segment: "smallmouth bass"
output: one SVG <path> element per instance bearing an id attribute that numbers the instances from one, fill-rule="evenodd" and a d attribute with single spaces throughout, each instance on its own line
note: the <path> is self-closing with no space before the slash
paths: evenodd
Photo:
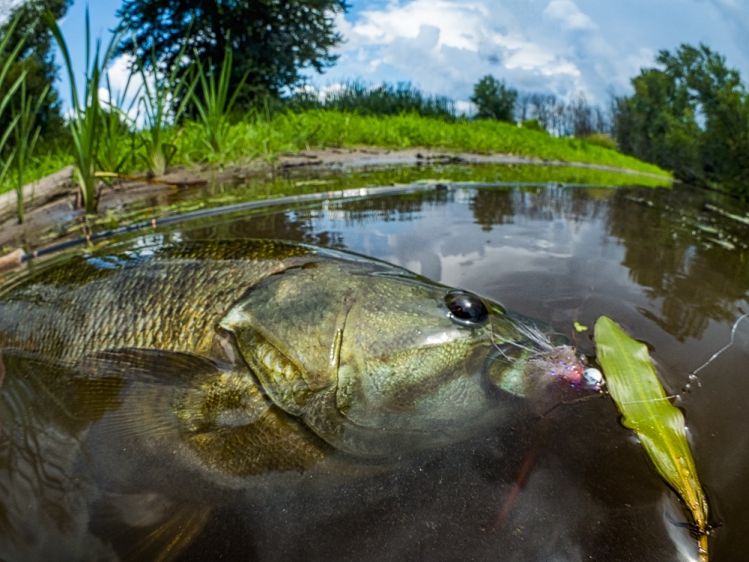
<path id="1" fill-rule="evenodd" d="M 418 450 L 446 446 L 512 419 L 527 403 L 541 412 L 568 390 L 584 386 L 583 365 L 570 346 L 553 346 L 538 329 L 495 304 L 472 293 L 441 285 L 393 265 L 354 254 L 293 243 L 261 240 L 182 241 L 150 244 L 138 238 L 129 244 L 71 258 L 60 265 L 40 268 L 5 288 L 0 295 L 0 347 L 7 377 L 0 389 L 8 413 L 14 410 L 13 400 L 24 392 L 50 395 L 56 407 L 29 411 L 43 424 L 64 427 L 73 447 L 114 442 L 111 453 L 90 460 L 97 484 L 116 493 L 121 519 L 134 520 L 132 505 L 148 503 L 123 498 L 133 482 L 150 482 L 155 488 L 176 489 L 192 502 L 204 503 L 211 490 L 243 489 L 258 476 L 270 473 L 299 473 L 313 469 L 332 457 L 372 465 Z M 205 483 L 206 491 L 175 483 Z"/>

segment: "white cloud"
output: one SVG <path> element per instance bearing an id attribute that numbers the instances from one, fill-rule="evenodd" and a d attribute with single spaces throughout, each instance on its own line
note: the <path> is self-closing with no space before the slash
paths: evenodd
<path id="1" fill-rule="evenodd" d="M 590 18 L 578 8 L 578 6 L 571 0 L 551 0 L 543 13 L 544 15 L 557 20 L 563 24 L 567 28 L 576 30 L 589 29 L 594 29 L 597 27 Z"/>
<path id="2" fill-rule="evenodd" d="M 138 73 L 133 74 L 132 69 L 134 57 L 128 54 L 123 54 L 114 60 L 106 72 L 113 90 L 121 93 L 127 86 L 130 91 L 136 91 L 142 82 Z M 130 83 L 128 86 L 128 79 Z"/>
<path id="3" fill-rule="evenodd" d="M 593 103 L 607 104 L 611 92 L 619 94 L 629 91 L 631 78 L 643 67 L 654 64 L 654 54 L 664 48 L 673 49 L 683 42 L 705 42 L 728 57 L 729 64 L 739 66 L 745 79 L 749 77 L 749 45 L 743 38 L 749 35 L 749 11 L 741 9 L 742 0 L 685 0 L 677 3 L 667 0 L 634 0 L 606 3 L 594 0 L 388 0 L 373 5 L 363 0 L 352 0 L 354 5 L 365 6 L 337 18 L 337 27 L 346 40 L 338 50 L 339 60 L 324 76 L 311 78 L 316 86 L 359 78 L 372 83 L 410 81 L 428 93 L 445 95 L 457 100 L 468 100 L 474 84 L 485 74 L 491 74 L 522 90 L 549 92 L 568 99 L 582 90 Z"/>
<path id="4" fill-rule="evenodd" d="M 142 87 L 143 82 L 140 73 L 132 71 L 134 56 L 127 54 L 123 54 L 112 61 L 106 72 L 111 90 L 111 100 L 109 91 L 103 83 L 99 90 L 99 98 L 101 106 L 108 109 L 112 107 L 124 112 L 137 126 L 143 125 L 143 115 L 139 114 L 137 99 Z"/>
<path id="5" fill-rule="evenodd" d="M 450 47 L 474 51 L 478 49 L 479 36 L 482 20 L 487 17 L 487 9 L 482 3 L 460 2 L 449 0 L 415 0 L 404 5 L 394 4 L 382 10 L 369 10 L 362 13 L 360 20 L 353 25 L 350 30 L 351 35 L 372 44 L 389 44 L 398 39 L 415 39 L 426 34 L 426 37 L 435 39 L 435 48 Z M 437 34 L 432 36 L 429 32 Z"/>
<path id="6" fill-rule="evenodd" d="M 581 73 L 571 58 L 525 35 L 522 24 L 516 17 L 517 9 L 483 1 L 463 2 L 456 0 L 411 0 L 404 2 L 392 2 L 382 8 L 364 10 L 352 21 L 338 16 L 338 28 L 345 38 L 338 65 L 326 75 L 338 82 L 350 78 L 362 78 L 371 82 L 408 80 L 431 93 L 448 95 L 457 99 L 468 99 L 475 82 L 484 74 L 493 74 L 518 86 L 542 84 L 562 90 L 579 88 Z"/>

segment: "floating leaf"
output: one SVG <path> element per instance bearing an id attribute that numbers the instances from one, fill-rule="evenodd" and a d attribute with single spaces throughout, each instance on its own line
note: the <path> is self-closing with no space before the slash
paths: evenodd
<path id="1" fill-rule="evenodd" d="M 698 537 L 698 547 L 701 561 L 708 561 L 707 521 L 708 507 L 706 498 L 699 482 L 694 461 L 686 437 L 686 428 L 682 412 L 671 404 L 658 378 L 646 346 L 632 338 L 610 318 L 603 316 L 597 320 L 594 330 L 598 360 L 603 368 L 608 390 L 623 417 L 623 424 L 636 433 L 658 472 L 678 494 L 690 512 Z"/>

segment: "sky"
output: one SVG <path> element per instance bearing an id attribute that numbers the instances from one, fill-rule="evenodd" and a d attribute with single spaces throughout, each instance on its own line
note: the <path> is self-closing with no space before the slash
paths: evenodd
<path id="1" fill-rule="evenodd" d="M 320 90 L 354 78 L 370 83 L 408 81 L 428 93 L 450 96 L 462 107 L 470 97 L 474 83 L 488 73 L 521 90 L 545 92 L 568 98 L 582 91 L 591 102 L 607 105 L 612 92 L 618 95 L 630 92 L 630 80 L 644 66 L 651 66 L 659 49 L 675 49 L 680 43 L 704 43 L 726 56 L 729 65 L 739 69 L 746 84 L 749 72 L 749 9 L 742 8 L 744 0 L 349 0 L 350 10 L 335 22 L 345 41 L 334 51 L 339 55 L 338 63 L 323 74 L 309 73 L 309 82 Z M 76 0 L 61 23 L 73 57 L 83 69 L 85 6 L 89 6 L 93 35 L 105 37 L 115 23 L 119 0 Z M 126 64 L 117 60 L 111 75 L 114 84 L 122 83 Z M 66 81 L 62 81 L 63 99 L 68 100 Z"/>

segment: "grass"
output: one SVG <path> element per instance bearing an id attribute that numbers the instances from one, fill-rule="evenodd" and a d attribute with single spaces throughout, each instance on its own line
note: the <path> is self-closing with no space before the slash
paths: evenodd
<path id="1" fill-rule="evenodd" d="M 151 51 L 151 73 L 147 72 L 145 67 L 141 66 L 137 69 L 142 81 L 142 95 L 138 98 L 144 116 L 145 127 L 140 136 L 142 149 L 136 153 L 145 164 L 150 175 L 163 175 L 170 165 L 177 151 L 173 138 L 178 132 L 172 124 L 179 120 L 191 97 L 194 81 L 190 82 L 185 72 L 181 70 L 179 65 L 173 65 L 168 74 L 159 73 L 157 69 L 156 54 Z M 184 44 L 178 53 L 177 60 L 184 56 L 186 44 Z M 175 99 L 181 100 L 175 108 L 173 103 Z"/>
<path id="2" fill-rule="evenodd" d="M 26 73 L 22 73 L 12 84 L 6 84 L 6 78 L 14 61 L 21 49 L 23 42 L 15 45 L 13 49 L 9 49 L 9 44 L 12 32 L 18 22 L 18 17 L 10 23 L 7 33 L 0 40 L 0 117 L 4 113 L 14 99 L 17 91 L 24 83 Z M 2 185 L 14 158 L 15 152 L 14 148 L 6 151 L 6 146 L 22 116 L 12 114 L 10 122 L 4 131 L 0 132 L 0 185 Z"/>
<path id="3" fill-rule="evenodd" d="M 98 196 L 98 181 L 96 177 L 101 128 L 104 118 L 104 110 L 100 101 L 99 92 L 100 80 L 111 60 L 119 37 L 113 33 L 107 46 L 102 52 L 100 41 L 96 40 L 93 56 L 91 52 L 90 19 L 86 10 L 85 25 L 85 61 L 86 69 L 82 100 L 79 95 L 71 58 L 64 38 L 53 16 L 48 12 L 45 17 L 62 55 L 69 80 L 73 114 L 69 122 L 69 129 L 73 148 L 72 155 L 75 166 L 74 175 L 79 186 L 79 193 L 87 213 L 92 213 L 96 211 Z"/>
<path id="4" fill-rule="evenodd" d="M 310 110 L 297 113 L 288 112 L 269 117 L 258 117 L 243 120 L 231 126 L 226 135 L 228 149 L 221 154 L 221 163 L 237 161 L 262 155 L 310 149 L 370 146 L 400 149 L 419 147 L 486 154 L 499 153 L 550 160 L 585 163 L 625 168 L 640 172 L 665 176 L 670 175 L 658 167 L 595 144 L 572 138 L 556 138 L 547 134 L 496 121 L 446 120 L 410 114 L 387 116 L 370 116 L 331 110 Z M 177 142 L 177 163 L 192 164 L 204 162 L 219 163 L 206 158 L 204 146 L 199 140 L 200 129 L 196 124 L 188 123 Z"/>
<path id="5" fill-rule="evenodd" d="M 231 49 L 226 49 L 220 71 L 217 76 L 215 72 L 206 72 L 199 58 L 196 57 L 197 78 L 199 87 L 197 91 L 193 90 L 191 100 L 195 108 L 200 126 L 203 132 L 203 143 L 208 152 L 218 155 L 222 154 L 226 144 L 226 137 L 230 129 L 229 116 L 236 101 L 237 95 L 240 91 L 247 77 L 246 72 L 232 95 L 229 95 L 229 88 L 232 66 L 232 53 Z"/>
<path id="6" fill-rule="evenodd" d="M 484 154 L 499 153 L 549 160 L 609 166 L 658 176 L 664 180 L 653 180 L 658 186 L 672 177 L 656 166 L 622 154 L 614 150 L 578 139 L 552 137 L 548 134 L 493 121 L 457 120 L 453 122 L 410 114 L 391 116 L 368 116 L 329 110 L 311 110 L 297 113 L 287 112 L 272 116 L 260 115 L 249 116 L 225 128 L 220 152 L 210 151 L 206 145 L 206 131 L 200 121 L 186 121 L 179 132 L 173 129 L 162 132 L 175 139 L 174 164 L 189 166 L 202 164 L 221 165 L 246 162 L 260 158 L 273 162 L 280 154 L 310 149 L 372 147 L 395 149 L 420 147 L 459 152 L 471 152 Z M 31 182 L 74 161 L 73 157 L 58 149 L 32 159 L 27 176 Z M 575 170 L 569 177 L 581 179 L 572 182 L 611 185 L 611 173 Z M 131 158 L 120 172 L 136 172 L 134 162 L 147 160 L 144 153 L 138 158 L 138 152 L 148 150 L 137 138 L 150 133 L 136 133 L 136 158 Z M 545 181 L 549 174 L 540 167 L 525 168 L 524 181 Z M 646 176 L 614 174 L 621 177 L 621 184 L 651 184 Z M 556 172 L 553 181 L 564 181 Z"/>
<path id="7" fill-rule="evenodd" d="M 22 223 L 24 219 L 24 199 L 23 188 L 25 184 L 27 167 L 33 155 L 39 135 L 41 129 L 36 122 L 36 117 L 45 100 L 49 90 L 48 86 L 44 88 L 42 92 L 35 101 L 27 95 L 26 81 L 23 80 L 18 97 L 13 103 L 16 116 L 16 122 L 13 131 L 14 146 L 10 160 L 15 182 L 14 186 L 17 197 L 17 214 L 18 222 Z"/>
<path id="8" fill-rule="evenodd" d="M 660 168 L 596 144 L 577 139 L 553 137 L 547 134 L 499 122 L 459 120 L 453 122 L 410 114 L 394 116 L 368 116 L 329 110 L 311 110 L 298 113 L 285 112 L 273 116 L 257 115 L 248 117 L 226 127 L 220 152 L 210 151 L 206 145 L 206 132 L 202 123 L 195 121 L 185 122 L 178 136 L 173 128 L 163 132 L 175 139 L 174 164 L 188 166 L 201 164 L 220 165 L 245 162 L 260 158 L 273 162 L 282 153 L 311 149 L 369 147 L 396 149 L 420 147 L 459 152 L 471 152 L 484 154 L 503 153 L 538 159 L 609 166 L 659 176 L 669 181 L 671 176 Z M 35 180 L 73 161 L 73 157 L 58 149 L 53 152 L 34 158 L 26 176 L 31 180 Z M 648 183 L 645 176 L 622 176 L 622 183 Z M 132 158 L 121 172 L 133 172 L 137 158 Z M 147 150 L 143 142 L 136 141 L 137 151 Z M 529 168 L 526 181 L 532 181 L 534 168 Z M 545 181 L 539 169 L 538 181 Z M 150 134 L 142 131 L 136 137 Z M 147 160 L 143 153 L 139 161 Z M 577 171 L 573 175 L 580 177 L 581 172 Z M 583 181 L 594 178 L 589 175 Z"/>

